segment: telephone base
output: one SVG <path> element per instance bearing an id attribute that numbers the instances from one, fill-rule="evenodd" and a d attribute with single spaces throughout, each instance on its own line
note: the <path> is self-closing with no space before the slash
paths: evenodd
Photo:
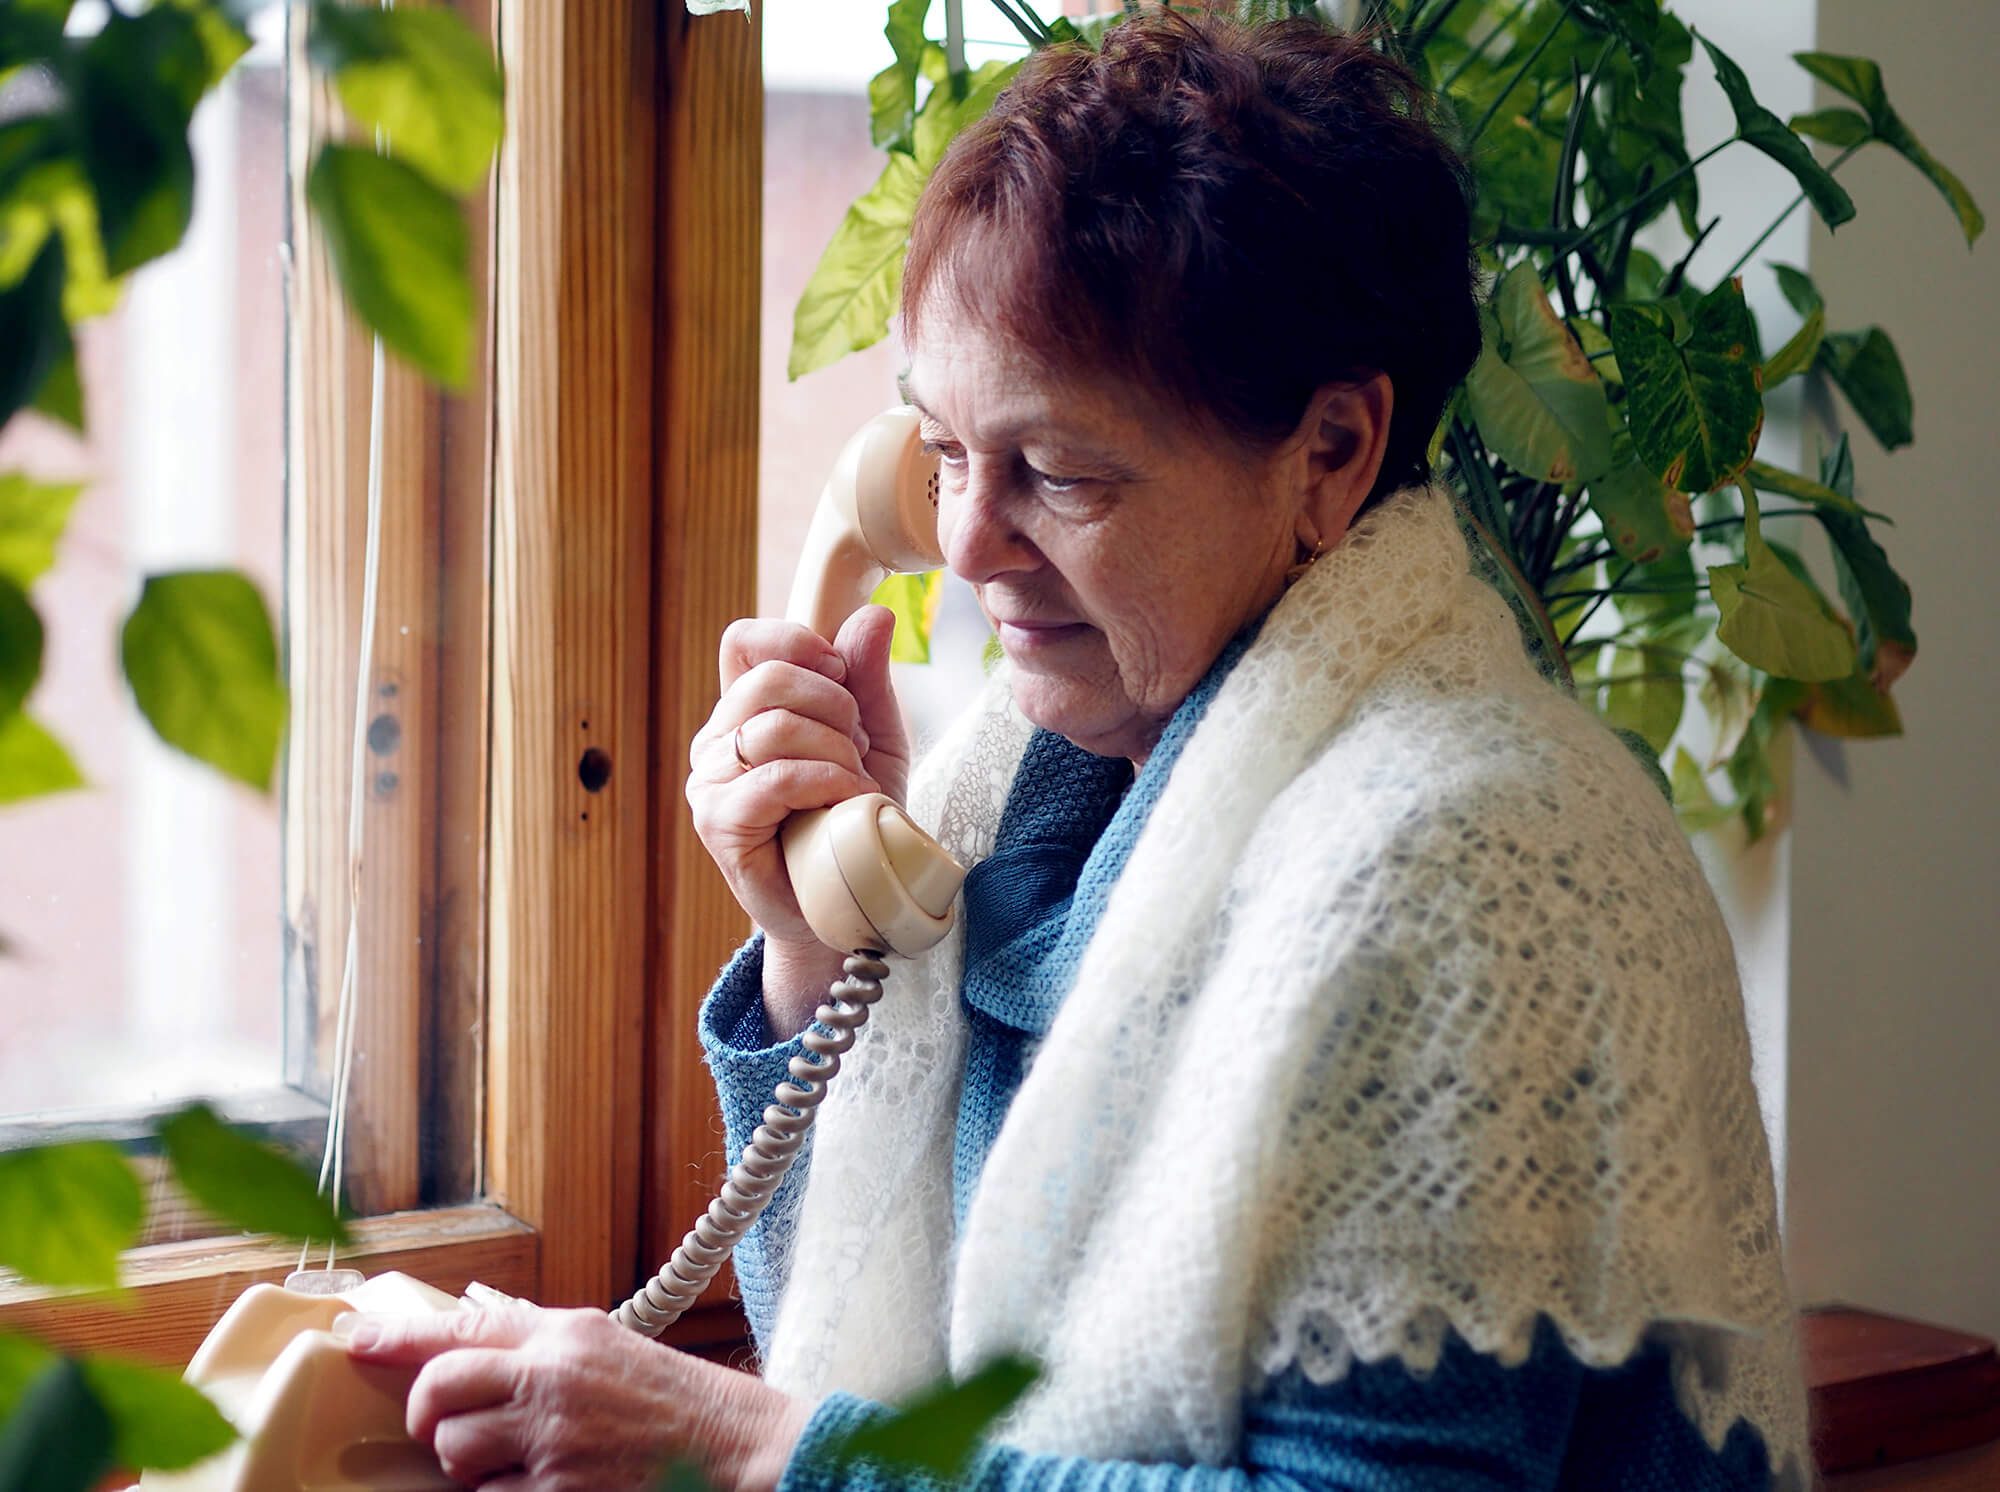
<path id="1" fill-rule="evenodd" d="M 150 1492 L 442 1492 L 460 1485 L 444 1474 L 431 1450 L 408 1439 L 404 1406 L 418 1370 L 356 1362 L 329 1329 L 336 1317 L 348 1312 L 413 1314 L 467 1309 L 464 1302 L 407 1275 L 391 1271 L 338 1291 L 260 1284 L 244 1292 L 213 1328 L 187 1368 L 185 1380 L 205 1391 L 243 1437 L 226 1451 L 184 1472 L 145 1474 L 138 1485 Z"/>

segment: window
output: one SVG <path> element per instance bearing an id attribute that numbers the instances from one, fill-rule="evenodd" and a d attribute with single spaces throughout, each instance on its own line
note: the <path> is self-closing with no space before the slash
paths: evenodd
<path id="1" fill-rule="evenodd" d="M 282 589 L 293 739 L 259 861 L 223 875 L 235 892 L 263 897 L 262 974 L 249 986 L 267 1033 L 237 1091 L 293 1094 L 302 1137 L 324 1120 L 345 929 L 346 797 L 357 682 L 364 683 L 365 814 L 348 1194 L 365 1219 L 345 1263 L 408 1269 L 450 1289 L 472 1278 L 551 1304 L 611 1304 L 672 1250 L 720 1164 L 712 1099 L 693 1038 L 693 1006 L 742 932 L 741 916 L 693 838 L 680 792 L 687 741 L 713 701 L 715 636 L 754 604 L 756 234 L 761 102 L 754 26 L 643 0 L 456 1 L 469 20 L 498 37 L 508 82 L 508 139 L 473 230 L 491 309 L 484 379 L 464 398 L 440 398 L 392 365 L 382 392 L 383 527 L 374 667 L 357 681 L 371 350 L 335 311 L 314 243 L 294 246 L 289 359 L 234 399 L 210 394 L 241 430 L 255 404 L 283 431 L 284 486 L 265 486 L 274 599 Z M 125 1269 L 139 1309 L 63 1299 L 0 1281 L 0 1320 L 69 1346 L 111 1346 L 182 1362 L 229 1300 L 252 1279 L 282 1277 L 297 1257 L 256 1240 L 191 1238 L 139 1248 Z M 291 90 L 285 147 L 295 176 L 328 101 L 318 86 Z M 719 1295 L 682 1327 L 681 1342 L 732 1341 L 741 1329 Z M 109 1086 L 94 1124 L 134 1127 L 130 1091 Z M 1 820 L 11 896 L 20 826 Z M 279 424 L 277 391 L 287 384 L 295 416 Z"/>

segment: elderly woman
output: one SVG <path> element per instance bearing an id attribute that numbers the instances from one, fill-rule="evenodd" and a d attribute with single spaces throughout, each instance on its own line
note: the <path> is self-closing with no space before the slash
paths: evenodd
<path id="1" fill-rule="evenodd" d="M 1251 28 L 1158 14 L 1116 28 L 1101 50 L 1044 50 L 945 158 L 919 205 L 903 289 L 907 395 L 942 463 L 939 521 L 949 567 L 973 587 L 1006 655 L 984 699 L 916 771 L 888 677 L 889 614 L 858 611 L 831 644 L 785 622 L 739 621 L 722 640 L 722 697 L 694 746 L 688 791 L 702 838 L 760 931 L 723 974 L 702 1016 L 733 1152 L 742 1145 L 840 962 L 806 930 L 774 837 L 787 814 L 876 789 L 904 801 L 970 869 L 958 933 L 895 973 L 799 1164 L 736 1259 L 765 1374 L 733 1375 L 622 1334 L 595 1314 L 524 1313 L 426 1369 L 411 1414 L 457 1474 L 503 1486 L 636 1486 L 669 1453 L 696 1457 L 726 1487 L 874 1486 L 877 1472 L 827 1470 L 819 1451 L 898 1395 L 1010 1349 L 1035 1355 L 1046 1373 L 973 1463 L 971 1485 L 1006 1489 L 1734 1489 L 1807 1484 L 1803 1397 L 1734 961 L 1719 913 L 1668 809 L 1619 741 L 1532 668 L 1506 605 L 1472 573 L 1448 491 L 1429 480 L 1426 444 L 1478 345 L 1464 175 L 1414 78 L 1358 40 L 1303 21 Z"/>

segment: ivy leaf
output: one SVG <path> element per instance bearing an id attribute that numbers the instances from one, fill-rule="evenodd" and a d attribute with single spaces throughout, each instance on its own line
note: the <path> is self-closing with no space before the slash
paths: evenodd
<path id="1" fill-rule="evenodd" d="M 1827 333 L 1818 351 L 1817 364 L 1826 371 L 1881 444 L 1888 450 L 1912 443 L 1913 404 L 1907 378 L 1894 345 L 1882 328 L 1872 327 L 1863 332 Z"/>
<path id="2" fill-rule="evenodd" d="M 95 195 L 109 273 L 119 276 L 170 251 L 182 241 L 193 211 L 194 167 L 188 136 L 193 110 L 210 78 L 210 58 L 191 15 L 161 4 L 133 17 L 113 8 L 102 30 L 77 53 L 69 81 L 81 138 L 81 157 Z"/>
<path id="3" fill-rule="evenodd" d="M 1871 127 L 1864 116 L 1850 109 L 1836 107 L 1792 116 L 1787 123 L 1793 131 L 1835 146 L 1848 147 L 1864 143 L 1873 138 Z"/>
<path id="4" fill-rule="evenodd" d="M 27 1387 L 0 1429 L 0 1492 L 88 1492 L 112 1466 L 113 1427 L 75 1360 L 58 1358 L 49 1363 Z"/>
<path id="5" fill-rule="evenodd" d="M 25 712 L 17 712 L 0 721 L 0 806 L 83 786 L 85 780 L 62 745 Z"/>
<path id="6" fill-rule="evenodd" d="M 174 1471 L 195 1465 L 224 1449 L 237 1439 L 237 1431 L 201 1390 L 185 1382 L 177 1373 L 107 1355 L 91 1354 L 82 1359 L 82 1375 L 112 1423 L 112 1456 L 115 1464 L 128 1469 Z"/>
<path id="7" fill-rule="evenodd" d="M 896 60 L 874 75 L 869 84 L 871 142 L 878 148 L 909 153 L 913 149 L 912 136 L 916 114 L 916 84 L 926 43 L 925 24 L 932 0 L 893 0 L 888 7 L 884 33 Z"/>
<path id="8" fill-rule="evenodd" d="M 148 576 L 137 605 L 124 624 L 121 640 L 122 666 L 142 712 L 164 741 L 261 791 L 270 784 L 286 716 L 286 698 L 272 625 L 261 596 L 249 579 L 234 571 L 191 571 Z"/>
<path id="9" fill-rule="evenodd" d="M 1747 79 L 1739 66 L 1704 36 L 1697 36 L 1716 69 L 1716 75 L 1734 112 L 1738 133 L 1743 139 L 1787 169 L 1794 176 L 1830 230 L 1853 218 L 1857 209 L 1850 196 L 1816 160 L 1808 146 L 1793 133 L 1783 120 L 1755 100 Z"/>
<path id="10" fill-rule="evenodd" d="M 0 576 L 26 588 L 53 564 L 55 545 L 82 490 L 82 483 L 41 483 L 20 472 L 0 473 Z"/>
<path id="11" fill-rule="evenodd" d="M 1952 206 L 1969 248 L 1983 231 L 1985 218 L 1961 180 L 1925 149 L 1888 101 L 1879 65 L 1869 59 L 1819 52 L 1794 53 L 1794 59 L 1812 75 L 1863 106 L 1872 135 L 1898 151 L 1928 177 Z M 1851 131 L 1851 124 L 1835 127 Z"/>
<path id="12" fill-rule="evenodd" d="M 897 662 L 926 664 L 931 661 L 931 636 L 944 586 L 944 572 L 940 570 L 914 574 L 891 574 L 877 587 L 871 599 L 871 603 L 887 606 L 895 615 L 896 621 L 892 639 L 891 660 Z"/>
<path id="13" fill-rule="evenodd" d="M 1811 582 L 1797 557 L 1762 539 L 1754 487 L 1744 484 L 1746 562 L 1710 566 L 1711 598 L 1722 616 L 1715 634 L 1738 658 L 1780 679 L 1811 682 L 1841 678 L 1855 670 L 1857 656 L 1852 635 Z"/>
<path id="14" fill-rule="evenodd" d="M 1628 387 L 1626 410 L 1634 445 L 1640 457 L 1671 487 L 1689 493 L 1705 493 L 1735 478 L 1753 456 L 1764 415 L 1753 354 L 1754 334 L 1738 277 L 1716 288 L 1693 307 L 1686 342 L 1678 343 L 1669 336 L 1666 312 L 1651 306 L 1613 305 L 1609 312 L 1609 329 Z"/>
<path id="15" fill-rule="evenodd" d="M 358 314 L 389 346 L 429 376 L 452 388 L 463 388 L 469 372 L 473 324 L 472 294 L 467 271 L 468 234 L 457 204 L 446 192 L 403 162 L 351 146 L 324 145 L 309 173 L 307 195 L 325 236 L 342 289 Z"/>
<path id="16" fill-rule="evenodd" d="M 176 1113 L 156 1126 L 179 1183 L 205 1210 L 247 1231 L 274 1234 L 297 1241 L 316 1239 L 345 1243 L 348 1235 L 332 1203 L 317 1193 L 314 1181 L 288 1157 L 229 1128 L 205 1105 L 195 1104 Z"/>
<path id="17" fill-rule="evenodd" d="M 906 245 L 915 207 L 928 173 L 913 156 L 892 151 L 876 184 L 851 204 L 827 246 L 795 309 L 793 339 L 787 366 L 787 378 L 795 380 L 882 339 L 897 308 Z"/>
<path id="18" fill-rule="evenodd" d="M 1553 483 L 1592 482 L 1613 465 L 1613 447 L 1603 383 L 1586 355 L 1549 302 L 1533 266 L 1524 262 L 1511 269 L 1499 284 L 1491 306 L 1481 308 L 1482 350 L 1466 382 L 1467 403 L 1483 441 L 1516 470 Z"/>
<path id="19" fill-rule="evenodd" d="M 1886 692 L 1911 664 L 1917 651 L 1917 640 L 1911 625 L 1911 588 L 1894 569 L 1860 515 L 1821 511 L 1816 514 L 1831 542 L 1839 588 L 1855 625 L 1861 665 L 1874 689 Z M 1845 434 L 1834 451 L 1821 459 L 1822 474 L 1829 487 L 1843 494 L 1852 490 L 1851 452 Z"/>
<path id="20" fill-rule="evenodd" d="M 36 1282 L 57 1287 L 112 1288 L 117 1284 L 119 1254 L 136 1243 L 143 1219 L 144 1201 L 140 1183 L 129 1163 L 115 1146 L 99 1141 L 79 1141 L 0 1153 L 0 1264 Z"/>
<path id="21" fill-rule="evenodd" d="M 485 41 L 449 8 L 382 8 L 319 1 L 312 7 L 309 55 L 314 63 L 332 74 L 341 104 L 358 123 L 384 131 L 390 152 L 452 192 L 468 193 L 483 181 L 501 137 L 504 115 L 502 79 Z"/>
<path id="22" fill-rule="evenodd" d="M 6 720 L 21 708 L 40 676 L 44 647 L 44 630 L 39 617 L 25 592 L 8 576 L 0 573 L 0 721 Z"/>
<path id="23" fill-rule="evenodd" d="M 841 1467 L 864 1458 L 945 1478 L 955 1477 L 968 1462 L 982 1432 L 1026 1393 L 1040 1374 L 1037 1366 L 1022 1357 L 1004 1356 L 990 1362 L 960 1384 L 947 1381 L 924 1392 L 888 1417 L 865 1424 L 836 1442 L 826 1453 L 831 1464 Z"/>

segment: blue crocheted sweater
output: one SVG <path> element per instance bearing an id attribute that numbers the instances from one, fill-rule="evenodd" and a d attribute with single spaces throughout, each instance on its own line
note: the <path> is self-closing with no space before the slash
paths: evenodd
<path id="1" fill-rule="evenodd" d="M 1650 1343 L 1616 1369 L 1592 1368 L 1571 1357 L 1549 1319 L 1542 1317 L 1527 1361 L 1508 1369 L 1451 1333 L 1435 1372 L 1419 1378 L 1397 1361 L 1356 1365 L 1336 1384 L 1314 1384 L 1295 1368 L 1273 1379 L 1245 1405 L 1240 1460 L 1228 1467 L 1157 1465 L 1029 1453 L 1000 1444 L 984 1445 L 960 1485 L 988 1492 L 1533 1492 L 1747 1492 L 1770 1487 L 1770 1469 L 1762 1437 L 1741 1421 L 1715 1453 L 1674 1403 L 1664 1348 Z M 960 1222 L 1009 1104 L 1064 995 L 1110 891 L 1188 735 L 1248 639 L 1234 642 L 1176 714 L 1141 772 L 1122 760 L 1093 757 L 1050 731 L 1034 734 L 1007 801 L 993 854 L 972 868 L 965 885 L 966 952 L 962 992 L 970 1032 L 955 1143 L 954 1198 Z M 762 937 L 739 950 L 702 1006 L 701 1037 L 718 1089 L 730 1155 L 739 1153 L 800 1041 L 772 1042 L 762 1010 Z M 837 1392 L 818 1405 L 786 1470 L 779 1492 L 937 1487 L 922 1476 L 824 1464 L 827 1446 L 887 1408 Z M 763 1343 L 775 1321 L 810 1144 L 734 1260 L 752 1333 Z"/>

